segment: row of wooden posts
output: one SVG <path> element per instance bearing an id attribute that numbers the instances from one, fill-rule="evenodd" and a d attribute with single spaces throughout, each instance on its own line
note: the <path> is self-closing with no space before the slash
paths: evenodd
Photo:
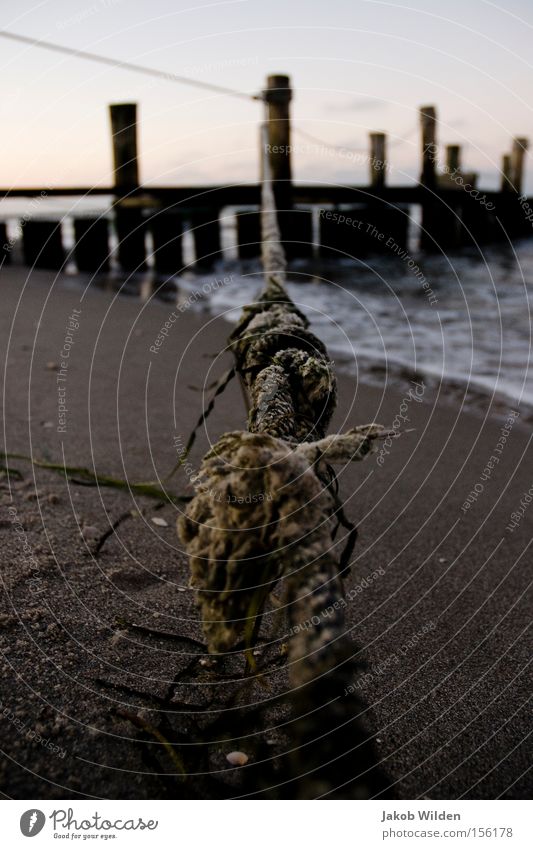
<path id="1" fill-rule="evenodd" d="M 436 109 L 430 105 L 420 109 L 421 145 L 421 172 L 418 186 L 387 187 L 387 136 L 383 133 L 370 133 L 369 186 L 294 185 L 292 178 L 290 105 L 293 94 L 288 76 L 275 75 L 268 77 L 264 94 L 269 132 L 269 160 L 274 182 L 282 239 L 289 257 L 332 256 L 358 257 L 390 250 L 391 240 L 396 247 L 407 247 L 412 204 L 422 205 L 421 247 L 431 250 L 491 242 L 528 234 L 531 226 L 520 204 L 528 139 L 514 138 L 511 153 L 503 156 L 500 192 L 478 192 L 476 175 L 462 172 L 460 145 L 447 145 L 444 164 L 439 165 Z M 147 258 L 146 234 L 150 231 L 155 270 L 165 274 L 177 274 L 184 266 L 182 243 L 185 228 L 192 231 L 197 265 L 210 266 L 222 256 L 221 213 L 225 206 L 249 205 L 253 207 L 236 212 L 238 253 L 242 259 L 257 256 L 260 252 L 259 187 L 247 185 L 165 189 L 143 189 L 139 176 L 136 103 L 110 105 L 115 184 L 111 188 L 28 189 L 4 191 L 4 196 L 114 195 L 114 218 L 118 265 L 127 272 L 144 269 Z M 22 244 L 24 261 L 31 266 L 59 269 L 65 264 L 66 254 L 59 222 L 30 217 L 22 223 Z M 74 258 L 79 270 L 92 272 L 108 270 L 110 254 L 109 222 L 105 216 L 74 218 Z M 5 224 L 0 224 L 5 261 L 12 257 Z M 314 245 L 313 207 L 322 206 L 318 220 L 318 245 Z"/>

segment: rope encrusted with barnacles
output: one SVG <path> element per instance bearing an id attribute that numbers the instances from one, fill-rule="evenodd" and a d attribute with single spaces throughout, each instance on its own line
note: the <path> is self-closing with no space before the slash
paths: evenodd
<path id="1" fill-rule="evenodd" d="M 197 589 L 209 650 L 215 652 L 227 651 L 240 639 L 247 636 L 246 629 L 253 623 L 273 585 L 284 575 L 295 597 L 300 585 L 307 580 L 306 569 L 329 576 L 335 569 L 330 551 L 336 506 L 334 495 L 321 479 L 327 463 L 344 462 L 363 459 L 382 430 L 380 426 L 370 425 L 357 428 L 343 435 L 332 435 L 317 441 L 298 444 L 263 433 L 232 432 L 224 435 L 205 457 L 195 483 L 196 495 L 179 523 L 180 534 L 190 558 L 193 587 Z"/>
<path id="2" fill-rule="evenodd" d="M 334 550 L 333 531 L 342 508 L 333 489 L 331 464 L 365 459 L 377 439 L 387 435 L 380 424 L 371 423 L 341 434 L 325 435 L 336 401 L 336 384 L 325 346 L 310 330 L 308 321 L 289 298 L 285 288 L 285 259 L 280 237 L 272 187 L 265 156 L 262 205 L 263 262 L 266 273 L 266 286 L 258 301 L 246 308 L 229 341 L 249 406 L 248 431 L 224 434 L 204 458 L 195 483 L 196 494 L 178 523 L 179 534 L 191 559 L 192 585 L 196 588 L 210 652 L 227 651 L 243 636 L 247 645 L 253 644 L 264 605 L 271 589 L 282 576 L 285 581 L 292 637 L 289 643 L 290 681 L 300 715 L 296 724 L 295 771 L 307 777 L 297 792 L 306 797 L 334 793 L 343 769 L 349 771 L 350 796 L 365 796 L 382 784 L 374 767 L 373 750 L 359 724 L 359 701 L 340 698 L 348 683 L 352 683 L 358 669 L 352 658 L 354 649 L 346 637 L 341 604 L 343 591 L 338 558 Z M 356 760 L 344 761 L 354 745 L 359 749 Z M 312 753 L 312 742 L 320 735 L 320 751 Z M 353 772 L 372 770 L 373 779 Z M 314 623 L 312 628 L 299 627 L 305 621 Z M 264 150 L 268 139 L 263 134 Z"/>

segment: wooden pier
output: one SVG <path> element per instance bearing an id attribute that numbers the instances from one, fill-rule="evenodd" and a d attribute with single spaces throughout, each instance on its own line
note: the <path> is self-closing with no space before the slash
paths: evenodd
<path id="1" fill-rule="evenodd" d="M 477 186 L 477 175 L 462 172 L 460 145 L 448 145 L 440 155 L 436 107 L 424 105 L 420 110 L 420 180 L 415 185 L 387 186 L 387 136 L 383 133 L 369 133 L 369 185 L 295 184 L 292 179 L 290 105 L 292 94 L 289 78 L 281 75 L 269 76 L 263 96 L 267 111 L 270 165 L 276 198 L 281 236 L 288 258 L 333 257 L 358 259 L 413 244 L 413 206 L 423 210 L 417 249 L 437 252 L 504 242 L 533 233 L 525 210 L 533 206 L 522 194 L 527 138 L 513 138 L 510 153 L 503 155 L 500 191 L 484 191 Z M 192 233 L 196 268 L 207 269 L 223 257 L 220 219 L 228 207 L 234 208 L 238 256 L 246 260 L 260 255 L 260 183 L 189 187 L 143 187 L 139 179 L 139 158 L 137 144 L 137 109 L 135 104 L 113 104 L 110 109 L 115 185 L 104 187 L 33 188 L 0 190 L 0 199 L 111 196 L 112 215 L 73 216 L 74 246 L 70 254 L 65 248 L 61 222 L 36 215 L 22 222 L 22 260 L 31 267 L 59 270 L 72 261 L 80 271 L 92 273 L 106 272 L 112 263 L 128 274 L 144 271 L 148 264 L 163 275 L 179 274 L 184 268 L 183 237 L 188 230 Z M 4 222 L 1 231 L 4 263 L 14 259 Z M 111 226 L 117 247 L 111 252 Z"/>

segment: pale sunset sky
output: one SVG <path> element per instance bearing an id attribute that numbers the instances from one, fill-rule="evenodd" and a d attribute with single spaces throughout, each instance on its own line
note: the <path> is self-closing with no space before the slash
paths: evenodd
<path id="1" fill-rule="evenodd" d="M 513 135 L 533 137 L 533 2 L 514 0 L 501 4 L 480 0 L 409 0 L 405 4 L 396 0 L 230 0 L 223 2 L 176 0 L 58 0 L 2 2 L 1 29 L 211 82 L 249 92 L 259 92 L 268 73 L 289 73 L 294 87 L 293 125 L 333 145 L 364 150 L 369 131 L 387 131 L 390 141 L 391 183 L 409 182 L 419 173 L 418 106 L 436 104 L 440 121 L 438 142 L 462 144 L 464 169 L 479 171 L 481 187 L 497 187 L 502 153 L 509 149 Z M 111 153 L 107 103 L 133 101 L 139 103 L 141 180 L 159 185 L 255 181 L 258 173 L 258 125 L 262 115 L 261 104 L 216 94 L 0 39 L 2 155 L 0 159 L 1 187 L 111 184 Z M 366 163 L 322 149 L 294 132 L 294 179 L 348 183 L 366 181 Z M 528 154 L 526 187 L 533 192 L 533 167 Z"/>

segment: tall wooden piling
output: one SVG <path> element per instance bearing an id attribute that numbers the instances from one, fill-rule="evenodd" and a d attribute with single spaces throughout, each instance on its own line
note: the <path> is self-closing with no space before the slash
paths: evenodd
<path id="1" fill-rule="evenodd" d="M 500 187 L 501 195 L 498 201 L 498 214 L 504 233 L 511 237 L 516 234 L 519 228 L 519 215 L 516 202 L 516 198 L 512 181 L 512 159 L 511 154 L 503 154 L 502 159 Z"/>
<path id="2" fill-rule="evenodd" d="M 442 221 L 442 205 L 434 195 L 438 187 L 438 181 L 436 164 L 437 160 L 436 108 L 432 106 L 424 106 L 420 108 L 421 150 L 422 162 L 420 180 L 421 185 L 428 190 L 424 195 L 422 206 L 422 212 L 421 247 L 431 251 L 438 250 L 443 242 L 443 236 L 449 228 Z"/>
<path id="3" fill-rule="evenodd" d="M 406 249 L 407 245 L 408 217 L 407 208 L 378 200 L 369 204 L 361 213 L 362 224 L 358 225 L 360 230 L 354 248 L 356 256 L 364 256 L 374 253 L 382 253 L 389 254 L 393 251 Z M 370 133 L 370 185 L 375 190 L 385 190 L 387 159 L 387 141 L 385 133 Z"/>
<path id="4" fill-rule="evenodd" d="M 292 91 L 289 77 L 285 75 L 270 75 L 267 79 L 267 84 L 264 94 L 267 105 L 267 109 L 269 156 L 270 167 L 273 183 L 282 181 L 290 184 L 292 179 L 291 154 L 290 105 L 292 97 Z"/>
<path id="5" fill-rule="evenodd" d="M 62 232 L 61 223 L 57 221 L 37 220 L 26 220 L 22 224 L 22 231 L 23 253 L 25 264 L 35 268 L 55 270 L 61 270 L 65 262 L 65 252 L 62 241 Z"/>
<path id="6" fill-rule="evenodd" d="M 386 135 L 383 133 L 370 133 L 370 185 L 375 189 L 382 189 L 385 185 L 386 149 Z"/>
<path id="7" fill-rule="evenodd" d="M 501 185 L 500 186 L 502 192 L 510 192 L 513 188 L 512 181 L 511 158 L 511 154 L 504 154 L 502 158 Z"/>
<path id="8" fill-rule="evenodd" d="M 158 211 L 149 219 L 149 227 L 152 235 L 154 264 L 156 271 L 165 275 L 174 275 L 183 271 L 183 245 L 182 241 L 183 231 L 183 215 L 178 211 Z"/>
<path id="9" fill-rule="evenodd" d="M 261 231 L 260 212 L 256 210 L 248 210 L 237 210 L 236 215 L 237 239 L 238 256 L 242 259 L 247 259 L 260 256 L 261 252 Z"/>
<path id="10" fill-rule="evenodd" d="M 446 145 L 446 169 L 449 174 L 451 173 L 460 172 L 461 168 L 461 149 L 459 145 Z"/>
<path id="11" fill-rule="evenodd" d="M 422 165 L 420 182 L 429 189 L 434 189 L 437 183 L 436 170 L 437 149 L 436 132 L 436 109 L 432 106 L 425 106 L 420 108 L 421 135 L 422 153 Z"/>
<path id="12" fill-rule="evenodd" d="M 118 255 L 119 263 L 123 270 L 129 271 L 142 270 L 145 266 L 146 253 L 145 240 L 145 230 L 143 222 L 142 209 L 136 205 L 132 194 L 139 185 L 139 174 L 137 148 L 137 105 L 132 103 L 110 104 L 115 188 L 117 197 L 116 214 L 116 224 L 118 243 Z"/>
<path id="13" fill-rule="evenodd" d="M 207 268 L 211 267 L 216 261 L 220 260 L 222 256 L 221 239 L 221 232 L 218 209 L 210 208 L 205 209 L 200 209 L 194 212 L 191 217 L 192 228 L 195 250 L 195 261 L 197 266 Z"/>
<path id="14" fill-rule="evenodd" d="M 502 171 L 502 192 L 504 196 L 500 202 L 500 218 L 507 236 L 513 238 L 525 236 L 531 233 L 530 224 L 524 211 L 520 198 L 523 193 L 523 188 L 525 165 L 525 155 L 529 145 L 527 138 L 517 137 L 513 139 L 511 154 L 504 161 Z"/>
<path id="15" fill-rule="evenodd" d="M 528 138 L 518 137 L 513 140 L 513 143 L 511 155 L 511 179 L 514 189 L 518 194 L 522 193 L 523 178 L 524 172 L 524 164 L 525 154 L 528 148 Z"/>
<path id="16" fill-rule="evenodd" d="M 11 262 L 11 256 L 12 246 L 8 238 L 6 222 L 0 222 L 0 268 L 3 264 L 7 264 Z"/>
<path id="17" fill-rule="evenodd" d="M 290 125 L 290 105 L 292 94 L 289 77 L 285 75 L 269 75 L 267 79 L 267 83 L 264 95 L 267 107 L 268 143 L 268 155 L 282 239 L 288 235 L 286 218 L 281 213 L 292 208 L 291 130 Z"/>
<path id="18" fill-rule="evenodd" d="M 112 133 L 115 187 L 122 189 L 126 192 L 135 188 L 139 185 L 138 159 L 137 152 L 137 104 L 133 103 L 110 104 L 110 114 Z"/>

